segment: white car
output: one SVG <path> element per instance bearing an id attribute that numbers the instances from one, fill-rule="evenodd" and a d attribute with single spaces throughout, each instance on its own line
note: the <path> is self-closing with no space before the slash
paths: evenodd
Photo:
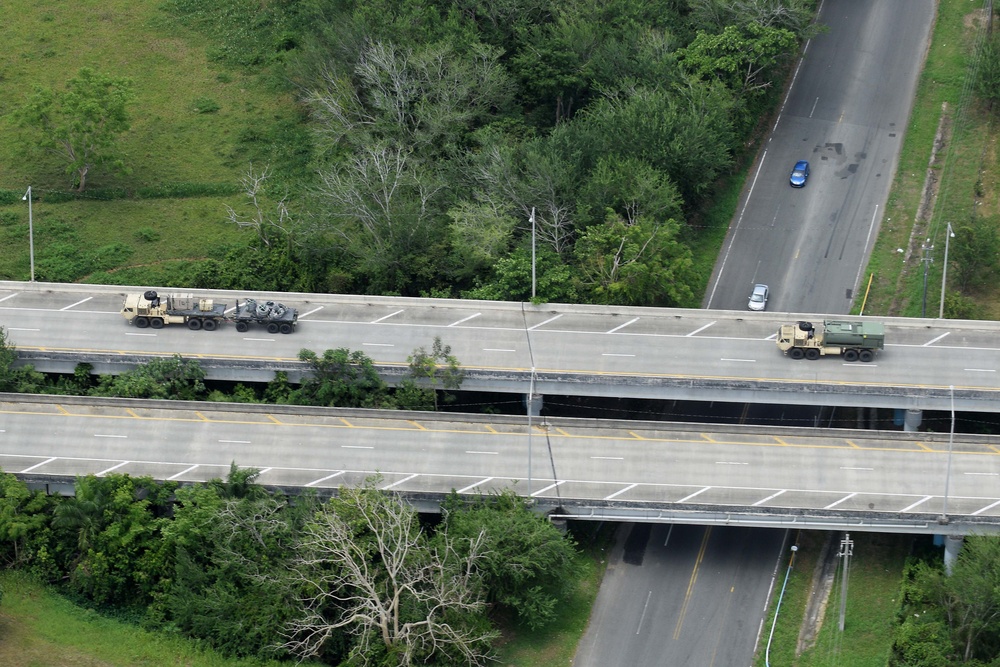
<path id="1" fill-rule="evenodd" d="M 761 311 L 765 310 L 767 301 L 769 296 L 769 290 L 767 285 L 763 284 L 756 284 L 749 298 L 748 309 L 752 311 Z"/>

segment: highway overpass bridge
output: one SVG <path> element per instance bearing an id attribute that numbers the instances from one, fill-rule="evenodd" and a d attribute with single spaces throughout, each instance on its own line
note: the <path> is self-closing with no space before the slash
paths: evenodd
<path id="1" fill-rule="evenodd" d="M 23 361 L 44 372 L 72 372 L 77 362 L 91 363 L 97 373 L 119 373 L 153 357 L 177 354 L 200 361 L 209 378 L 267 382 L 280 369 L 295 379 L 308 369 L 296 359 L 300 349 L 323 350 L 344 347 L 366 353 L 390 382 L 404 372 L 407 358 L 418 347 L 430 348 L 436 336 L 450 347 L 467 372 L 463 389 L 538 395 L 603 396 L 655 399 L 991 412 L 1000 412 L 1000 323 L 992 322 L 878 317 L 886 326 L 887 348 L 871 363 L 847 363 L 839 358 L 792 361 L 777 350 L 774 337 L 779 324 L 799 320 L 822 320 L 823 315 L 680 309 L 640 308 L 307 294 L 276 294 L 193 291 L 231 306 L 244 297 L 281 301 L 300 310 L 299 330 L 291 335 L 269 334 L 260 329 L 238 334 L 231 325 L 214 332 L 191 331 L 175 324 L 156 331 L 131 327 L 118 314 L 123 294 L 144 288 L 0 282 L 0 321 Z"/>
<path id="2" fill-rule="evenodd" d="M 291 492 L 311 490 L 324 495 L 379 475 L 378 487 L 398 493 L 422 509 L 431 510 L 452 490 L 467 496 L 509 489 L 533 499 L 538 510 L 559 518 L 945 534 L 1000 533 L 1000 450 L 995 437 L 937 434 L 612 421 L 472 415 L 162 401 L 0 394 L 0 468 L 51 492 L 71 492 L 75 476 L 120 473 L 190 484 L 225 477 L 231 463 L 261 469 L 259 483 Z"/>

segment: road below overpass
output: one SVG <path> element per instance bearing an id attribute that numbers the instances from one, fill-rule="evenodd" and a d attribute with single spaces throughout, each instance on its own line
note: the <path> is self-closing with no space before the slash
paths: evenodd
<path id="1" fill-rule="evenodd" d="M 261 469 L 260 483 L 283 488 L 329 490 L 380 475 L 379 487 L 416 498 L 436 499 L 454 489 L 465 495 L 511 488 L 563 516 L 653 521 L 865 529 L 913 532 L 960 532 L 1000 525 L 1000 453 L 993 438 L 962 435 L 949 444 L 949 436 L 879 432 L 558 419 L 527 425 L 526 418 L 432 413 L 410 413 L 273 406 L 6 395 L 0 405 L 0 468 L 28 479 L 53 481 L 79 475 L 120 473 L 181 482 L 200 482 L 225 477 L 231 463 Z M 938 526 L 936 520 L 946 509 L 952 525 Z"/>

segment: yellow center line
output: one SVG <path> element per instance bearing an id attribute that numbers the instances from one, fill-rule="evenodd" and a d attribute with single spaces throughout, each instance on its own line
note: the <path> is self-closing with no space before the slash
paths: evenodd
<path id="1" fill-rule="evenodd" d="M 419 430 L 423 431 L 427 431 L 429 429 L 427 429 L 423 426 L 417 422 L 412 420 L 407 420 L 407 423 L 409 423 L 415 427 Z"/>
<path id="2" fill-rule="evenodd" d="M 700 565 L 706 552 L 708 543 L 712 528 L 710 525 L 705 531 L 702 542 L 692 573 L 673 636 L 673 639 L 678 640 L 680 636 L 681 629 L 686 615 L 686 610 L 692 595 L 694 586 L 698 576 Z"/>
<path id="3" fill-rule="evenodd" d="M 202 421 L 212 421 L 199 411 L 195 411 L 195 415 Z"/>
<path id="4" fill-rule="evenodd" d="M 851 440 L 846 440 L 845 438 L 845 442 L 852 448 L 857 449 L 863 449 Z"/>
<path id="5" fill-rule="evenodd" d="M 559 427 L 554 430 L 561 435 L 568 437 L 573 437 L 571 433 L 566 432 L 563 428 Z"/>
<path id="6" fill-rule="evenodd" d="M 633 431 L 628 431 L 628 434 L 634 438 L 638 440 L 646 440 L 648 439 L 644 437 L 637 434 Z"/>
<path id="7" fill-rule="evenodd" d="M 489 425 L 485 425 L 485 429 L 490 433 L 494 434 L 498 434 L 499 432 L 491 426 Z"/>
<path id="8" fill-rule="evenodd" d="M 932 451 L 930 452 L 937 451 L 932 448 L 927 446 L 922 442 L 918 441 L 917 441 L 915 443 L 921 450 L 926 451 Z"/>
<path id="9" fill-rule="evenodd" d="M 133 417 L 137 419 L 143 419 L 131 408 L 129 408 L 125 411 Z"/>
<path id="10" fill-rule="evenodd" d="M 267 415 L 266 415 L 269 420 L 275 424 L 282 424 L 282 422 L 273 416 L 269 414 Z"/>
<path id="11" fill-rule="evenodd" d="M 63 408 L 62 406 L 57 404 L 55 407 L 64 415 L 71 415 L 71 413 Z"/>

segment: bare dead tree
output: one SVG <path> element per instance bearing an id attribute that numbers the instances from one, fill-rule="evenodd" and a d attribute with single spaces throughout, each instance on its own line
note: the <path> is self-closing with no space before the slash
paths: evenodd
<path id="1" fill-rule="evenodd" d="M 367 665 L 377 642 L 403 666 L 438 653 L 460 658 L 471 666 L 485 665 L 494 632 L 461 622 L 465 615 L 480 614 L 484 608 L 476 566 L 483 555 L 484 534 L 472 540 L 468 556 L 460 557 L 448 539 L 441 540 L 442 548 L 432 548 L 419 528 L 415 512 L 394 497 L 369 486 L 358 489 L 343 489 L 339 497 L 326 506 L 306 529 L 298 549 L 292 574 L 305 594 L 300 600 L 302 614 L 287 626 L 285 649 L 304 659 L 318 654 L 327 640 L 339 629 L 346 629 L 358 638 L 351 654 Z"/>
<path id="2" fill-rule="evenodd" d="M 255 172 L 252 165 L 241 179 L 241 184 L 252 208 L 252 212 L 248 215 L 239 214 L 231 206 L 226 205 L 228 220 L 242 228 L 249 228 L 254 230 L 261 242 L 269 248 L 276 239 L 283 238 L 290 242 L 289 224 L 291 219 L 286 203 L 287 195 L 277 202 L 274 215 L 265 212 L 261 199 L 265 183 L 271 175 L 270 167 L 265 167 L 261 172 Z"/>

